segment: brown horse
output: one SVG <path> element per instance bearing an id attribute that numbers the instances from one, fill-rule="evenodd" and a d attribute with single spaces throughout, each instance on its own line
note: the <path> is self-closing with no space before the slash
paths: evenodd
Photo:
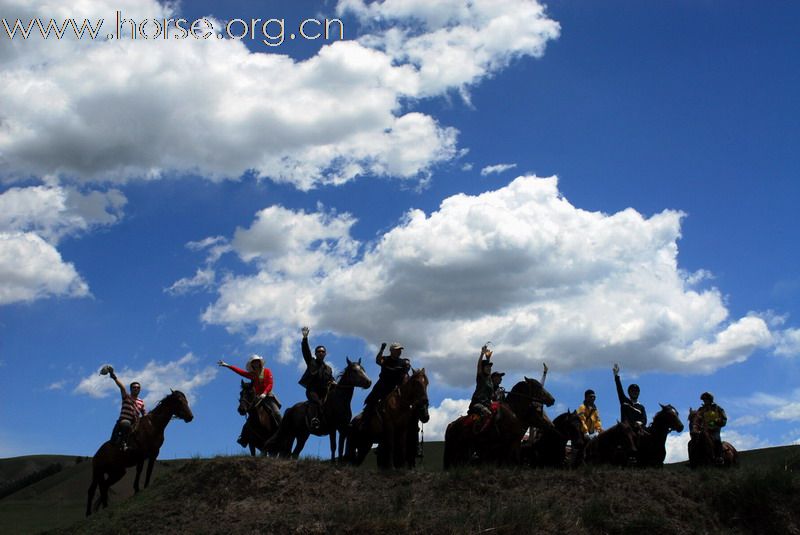
<path id="1" fill-rule="evenodd" d="M 287 409 L 277 433 L 269 442 L 268 446 L 272 452 L 284 457 L 298 457 L 310 435 L 323 436 L 328 435 L 330 440 L 331 462 L 336 460 L 337 431 L 339 433 L 338 454 L 342 459 L 345 440 L 352 415 L 351 403 L 355 388 L 370 388 L 371 382 L 361 363 L 361 359 L 353 361 L 346 357 L 347 366 L 336 383 L 332 383 L 323 402 L 321 424 L 319 428 L 314 430 L 310 429 L 308 423 L 308 415 L 309 401 L 298 403 Z M 293 451 L 291 445 L 297 441 Z"/>
<path id="2" fill-rule="evenodd" d="M 247 415 L 247 419 L 242 429 L 241 435 L 246 447 L 249 448 L 251 456 L 255 456 L 255 450 L 259 449 L 264 455 L 268 453 L 266 443 L 275 433 L 278 427 L 279 416 L 275 417 L 271 415 L 269 410 L 257 397 L 251 383 L 242 381 L 237 412 L 242 415 Z"/>
<path id="3" fill-rule="evenodd" d="M 610 464 L 624 466 L 636 463 L 637 447 L 636 448 L 637 432 L 626 422 L 620 422 L 590 440 L 584 449 L 584 461 L 588 464 Z"/>
<path id="4" fill-rule="evenodd" d="M 134 483 L 134 491 L 139 493 L 139 481 L 144 462 L 148 462 L 145 483 L 145 489 L 149 484 L 154 463 L 164 442 L 164 430 L 173 417 L 177 417 L 188 423 L 192 421 L 193 415 L 185 395 L 179 391 L 172 391 L 169 395 L 162 399 L 152 411 L 141 419 L 127 441 L 132 447 L 124 451 L 119 446 L 107 441 L 99 448 L 92 460 L 92 479 L 88 492 L 86 515 L 90 516 L 92 509 L 92 502 L 96 488 L 99 486 L 100 496 L 97 506 L 108 507 L 108 489 L 126 474 L 126 467 L 136 466 L 136 475 Z"/>
<path id="5" fill-rule="evenodd" d="M 427 422 L 429 418 L 427 389 L 429 382 L 424 368 L 412 371 L 411 377 L 382 400 L 378 412 L 371 417 L 368 424 L 362 426 L 363 412 L 353 418 L 347 440 L 346 459 L 359 466 L 366 457 L 374 443 L 378 442 L 377 461 L 379 468 L 399 468 L 411 465 L 410 455 L 417 453 L 408 451 L 412 443 L 409 439 L 409 433 L 416 432 L 418 421 Z"/>
<path id="6" fill-rule="evenodd" d="M 638 466 L 651 467 L 662 467 L 666 456 L 666 449 L 665 445 L 668 434 L 673 431 L 680 433 L 684 430 L 684 426 L 679 417 L 678 411 L 671 405 L 658 404 L 662 407 L 659 412 L 655 414 L 650 425 L 646 428 L 646 432 L 639 435 L 637 450 L 637 460 Z"/>
<path id="7" fill-rule="evenodd" d="M 539 427 L 535 440 L 523 442 L 522 449 L 524 461 L 535 467 L 555 467 L 560 468 L 573 466 L 577 454 L 582 454 L 582 450 L 585 444 L 581 421 L 576 411 L 568 411 L 555 418 L 551 424 Z M 568 455 L 567 442 L 572 445 Z"/>
<path id="8" fill-rule="evenodd" d="M 723 467 L 732 467 L 738 465 L 738 452 L 733 445 L 728 442 L 722 441 L 722 464 L 717 464 L 714 448 L 714 438 L 697 411 L 690 408 L 688 420 L 690 435 L 690 440 L 688 444 L 689 464 L 690 468 L 696 468 L 702 466 L 715 465 Z"/>
<path id="9" fill-rule="evenodd" d="M 520 459 L 520 445 L 525 432 L 531 425 L 542 427 L 552 424 L 545 420 L 540 404 L 552 406 L 554 398 L 538 381 L 525 377 L 523 381 L 518 382 L 507 395 L 504 402 L 499 403 L 496 414 L 493 418 L 493 424 L 484 428 L 476 433 L 473 415 L 462 416 L 447 425 L 445 436 L 444 457 L 443 461 L 445 469 L 470 462 L 474 457 L 481 462 L 489 461 L 518 463 Z"/>

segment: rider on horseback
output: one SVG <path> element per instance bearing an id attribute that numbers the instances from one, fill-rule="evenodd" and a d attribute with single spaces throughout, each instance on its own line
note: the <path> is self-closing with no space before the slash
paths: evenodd
<path id="1" fill-rule="evenodd" d="M 584 400 L 577 410 L 578 415 L 581 421 L 582 431 L 587 437 L 595 432 L 599 433 L 603 431 L 598 409 L 595 404 L 596 396 L 593 390 L 589 389 L 585 391 Z"/>
<path id="2" fill-rule="evenodd" d="M 306 388 L 306 396 L 309 402 L 310 428 L 315 431 L 319 429 L 321 424 L 320 420 L 323 416 L 323 401 L 327 394 L 330 384 L 334 382 L 332 368 L 324 361 L 326 354 L 326 348 L 320 345 L 315 348 L 315 358 L 312 357 L 308 341 L 309 328 L 303 326 L 301 347 L 306 369 L 298 384 Z"/>
<path id="3" fill-rule="evenodd" d="M 647 422 L 647 417 L 645 408 L 638 400 L 640 389 L 638 385 L 633 383 L 628 386 L 628 396 L 625 396 L 619 374 L 620 367 L 616 362 L 612 369 L 614 376 L 618 398 L 620 403 L 621 417 L 621 422 L 627 422 L 639 433 L 644 432 Z"/>
<path id="4" fill-rule="evenodd" d="M 490 424 L 492 420 L 492 401 L 495 394 L 495 385 L 492 376 L 492 368 L 493 364 L 491 360 L 492 352 L 485 344 L 481 349 L 477 364 L 476 383 L 476 387 L 471 399 L 468 414 L 474 414 L 477 418 L 473 427 L 473 431 L 477 434 L 485 430 Z"/>
<path id="5" fill-rule="evenodd" d="M 376 413 L 379 402 L 407 380 L 411 365 L 409 359 L 400 357 L 404 347 L 398 343 L 392 343 L 390 347 L 390 354 L 384 357 L 383 353 L 387 344 L 383 342 L 376 356 L 376 362 L 381 368 L 378 380 L 366 398 L 364 404 L 362 426 L 366 428 L 370 418 Z"/>
<path id="6" fill-rule="evenodd" d="M 140 416 L 144 416 L 146 412 L 143 400 L 139 398 L 141 387 L 140 383 L 134 381 L 130 385 L 130 393 L 127 392 L 124 385 L 119 381 L 111 365 L 106 365 L 99 371 L 103 375 L 108 374 L 114 381 L 120 390 L 122 399 L 122 402 L 120 414 L 112 432 L 111 442 L 120 445 L 123 451 L 128 449 L 127 441 L 139 420 Z"/>
<path id="7" fill-rule="evenodd" d="M 254 354 L 250 356 L 246 365 L 246 371 L 227 363 L 222 360 L 217 361 L 219 366 L 228 368 L 243 377 L 250 379 L 254 390 L 259 399 L 256 405 L 263 404 L 273 420 L 276 426 L 280 424 L 281 417 L 279 410 L 279 404 L 272 393 L 273 385 L 273 377 L 272 373 L 269 369 L 264 367 L 264 361 L 261 356 Z M 244 446 L 246 442 L 241 434 L 237 440 L 237 442 Z"/>
<path id="8" fill-rule="evenodd" d="M 709 392 L 704 392 L 700 398 L 704 404 L 698 409 L 697 414 L 700 420 L 708 431 L 714 443 L 714 455 L 715 459 L 718 464 L 723 464 L 723 450 L 720 432 L 721 428 L 725 426 L 727 422 L 727 417 L 725 411 L 715 403 L 713 395 Z"/>

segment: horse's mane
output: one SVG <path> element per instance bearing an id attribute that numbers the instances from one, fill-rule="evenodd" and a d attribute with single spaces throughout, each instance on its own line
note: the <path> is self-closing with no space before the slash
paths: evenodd
<path id="1" fill-rule="evenodd" d="M 185 398 L 185 394 L 180 391 L 176 390 L 172 390 L 169 394 L 160 400 L 152 410 L 148 412 L 148 415 L 158 411 L 163 405 L 166 401 L 173 399 L 179 395 Z"/>
<path id="2" fill-rule="evenodd" d="M 570 417 L 577 416 L 576 413 L 569 411 L 563 413 L 556 417 L 553 421 L 553 425 L 556 426 L 560 425 L 564 420 L 568 420 Z"/>

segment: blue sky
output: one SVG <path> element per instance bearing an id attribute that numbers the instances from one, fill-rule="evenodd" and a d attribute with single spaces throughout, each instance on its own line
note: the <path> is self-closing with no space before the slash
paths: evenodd
<path id="1" fill-rule="evenodd" d="M 546 384 L 558 401 L 551 413 L 578 406 L 585 388 L 594 388 L 606 424 L 618 417 L 610 366 L 619 361 L 624 382 L 637 381 L 650 414 L 662 403 L 673 403 L 683 415 L 710 389 L 730 414 L 725 436 L 742 449 L 799 442 L 800 260 L 796 243 L 800 64 L 793 3 L 677 2 L 656 6 L 632 2 L 443 1 L 189 2 L 170 8 L 152 1 L 85 2 L 82 8 L 0 0 L 0 15 L 7 19 L 104 17 L 109 25 L 117 8 L 130 18 L 207 18 L 211 20 L 286 18 L 286 32 L 304 18 L 341 18 L 345 40 L 287 40 L 279 46 L 227 39 L 89 41 L 0 38 L 0 438 L 0 457 L 39 453 L 91 454 L 109 433 L 118 414 L 118 396 L 97 369 L 112 362 L 124 382 L 140 380 L 150 406 L 172 387 L 188 392 L 197 419 L 170 424 L 163 457 L 236 453 L 238 378 L 215 364 L 220 358 L 242 366 L 250 353 L 264 355 L 285 406 L 303 399 L 299 327 L 309 324 L 313 344 L 327 344 L 332 365 L 341 370 L 345 356 L 363 359 L 375 380 L 374 354 L 381 342 L 401 341 L 414 365 L 430 371 L 433 414 L 425 439 L 439 438 L 447 422 L 463 412 L 472 391 L 474 363 L 481 345 L 490 339 L 509 386 L 524 375 L 538 377 L 544 360 L 552 370 Z M 670 459 L 684 456 L 686 436 L 671 436 Z M 326 456 L 328 441 L 312 441 L 306 453 Z"/>

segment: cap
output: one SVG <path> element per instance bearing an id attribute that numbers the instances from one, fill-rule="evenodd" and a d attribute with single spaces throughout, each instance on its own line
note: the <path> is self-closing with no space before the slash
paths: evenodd
<path id="1" fill-rule="evenodd" d="M 389 348 L 391 350 L 401 350 L 405 348 L 399 343 L 395 342 L 396 343 L 392 343 Z"/>
<path id="2" fill-rule="evenodd" d="M 491 375 L 493 377 L 497 376 L 501 377 L 505 375 L 505 372 L 492 372 Z"/>
<path id="3" fill-rule="evenodd" d="M 703 400 L 707 399 L 711 401 L 713 401 L 714 397 L 710 392 L 704 392 L 700 397 L 701 400 Z"/>
<path id="4" fill-rule="evenodd" d="M 588 389 L 587 391 L 586 389 L 584 396 L 585 398 L 591 395 L 595 395 L 595 394 L 594 390 Z"/>

